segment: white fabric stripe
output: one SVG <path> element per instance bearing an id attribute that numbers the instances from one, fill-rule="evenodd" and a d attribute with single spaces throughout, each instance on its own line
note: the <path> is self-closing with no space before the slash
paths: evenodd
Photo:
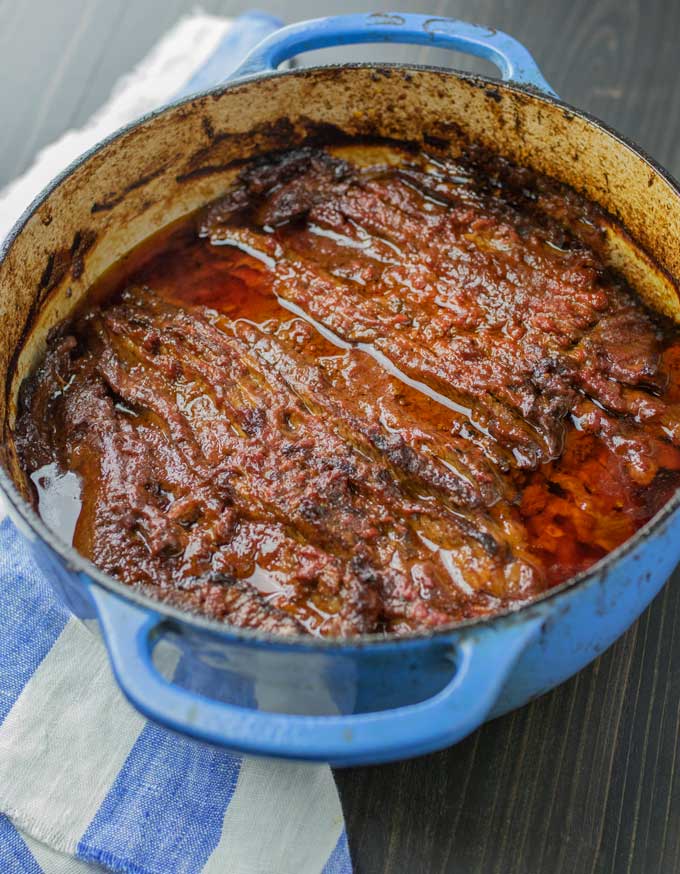
<path id="1" fill-rule="evenodd" d="M 181 657 L 181 653 L 179 649 L 175 644 L 163 639 L 161 639 L 154 647 L 152 655 L 152 661 L 154 665 L 166 679 L 171 680 L 174 676 L 178 664 Z M 88 619 L 86 620 L 81 620 L 81 624 L 100 641 L 102 641 L 102 634 L 98 619 Z"/>
<path id="2" fill-rule="evenodd" d="M 88 619 L 84 620 L 81 620 L 83 625 L 90 631 L 95 634 L 101 635 L 99 623 L 97 619 Z"/>
<path id="3" fill-rule="evenodd" d="M 310 715 L 335 715 L 340 713 L 340 708 L 329 692 L 327 683 L 322 676 L 318 676 L 316 672 L 307 674 L 304 683 L 299 684 L 295 691 L 295 709 L 291 710 L 291 693 L 289 688 L 279 682 L 277 677 L 273 677 L 265 668 L 270 664 L 271 654 L 254 651 L 249 654 L 248 662 L 254 682 L 254 691 L 259 710 L 277 713 L 304 713 Z"/>
<path id="4" fill-rule="evenodd" d="M 120 127 L 160 105 L 179 90 L 207 60 L 232 25 L 231 19 L 205 14 L 199 14 L 180 20 L 159 42 L 137 67 L 118 81 L 110 98 L 82 128 L 68 131 L 59 139 L 40 151 L 30 169 L 0 192 L 0 242 L 23 210 L 56 173 L 93 145 Z"/>
<path id="5" fill-rule="evenodd" d="M 325 765 L 306 764 L 246 756 L 243 762 L 234 796 L 226 812 L 220 841 L 204 867 L 202 874 L 251 874 L 274 871 L 278 874 L 320 874 L 336 844 L 343 827 L 343 817 L 338 795 L 330 769 Z"/>
<path id="6" fill-rule="evenodd" d="M 60 851 L 73 853 L 81 837 L 109 790 L 145 723 L 144 719 L 126 702 L 113 679 L 103 643 L 77 620 L 71 618 L 53 647 L 26 686 L 0 729 L 0 807 L 20 829 Z"/>
<path id="7" fill-rule="evenodd" d="M 46 874 L 104 874 L 105 870 L 101 866 L 84 862 L 72 856 L 59 853 L 42 843 L 22 833 L 22 837 L 25 841 L 30 851 L 37 863 Z"/>

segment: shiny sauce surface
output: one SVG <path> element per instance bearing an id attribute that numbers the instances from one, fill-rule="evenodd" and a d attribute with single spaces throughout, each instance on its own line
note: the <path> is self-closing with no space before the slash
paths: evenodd
<path id="1" fill-rule="evenodd" d="M 103 570 L 166 601 L 239 625 L 279 632 L 345 636 L 369 632 L 403 633 L 519 606 L 605 557 L 654 515 L 680 484 L 680 341 L 676 327 L 646 308 L 628 285 L 605 266 L 601 253 L 606 218 L 569 189 L 473 148 L 455 160 L 398 148 L 364 147 L 306 148 L 272 155 L 246 166 L 226 197 L 149 241 L 93 289 L 89 305 L 51 334 L 44 363 L 22 389 L 16 433 L 18 451 L 43 517 Z"/>

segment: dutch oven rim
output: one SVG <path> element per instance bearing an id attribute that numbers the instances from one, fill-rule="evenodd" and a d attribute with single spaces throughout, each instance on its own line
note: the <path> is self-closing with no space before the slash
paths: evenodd
<path id="1" fill-rule="evenodd" d="M 588 568 L 520 606 L 428 629 L 393 635 L 371 633 L 347 637 L 321 637 L 302 634 L 290 637 L 256 629 L 242 628 L 175 607 L 155 599 L 103 572 L 70 545 L 65 543 L 47 526 L 38 513 L 20 494 L 14 482 L 4 467 L 0 466 L 0 494 L 36 537 L 52 549 L 71 572 L 85 575 L 96 584 L 114 594 L 160 616 L 164 622 L 173 621 L 175 625 L 189 625 L 222 638 L 228 637 L 238 642 L 265 645 L 289 651 L 314 649 L 337 650 L 363 649 L 368 646 L 399 646 L 424 644 L 469 631 L 480 631 L 497 624 L 511 624 L 543 616 L 543 607 L 549 603 L 558 609 L 567 609 L 563 602 L 578 588 L 606 580 L 611 566 L 635 549 L 641 541 L 658 532 L 667 520 L 680 506 L 680 487 L 653 517 L 624 542 Z M 640 146 L 597 117 L 533 86 L 519 84 L 443 66 L 394 62 L 354 62 L 270 71 L 247 76 L 173 100 L 121 127 L 76 158 L 47 184 L 22 212 L 0 246 L 0 265 L 4 262 L 14 243 L 37 210 L 52 193 L 80 167 L 106 147 L 136 128 L 174 109 L 206 97 L 218 97 L 227 92 L 258 80 L 294 76 L 307 76 L 331 70 L 367 69 L 377 72 L 387 69 L 408 72 L 430 72 L 455 76 L 477 87 L 507 90 L 560 108 L 606 134 L 646 163 L 680 198 L 680 183 Z M 31 326 L 21 336 L 27 337 Z"/>

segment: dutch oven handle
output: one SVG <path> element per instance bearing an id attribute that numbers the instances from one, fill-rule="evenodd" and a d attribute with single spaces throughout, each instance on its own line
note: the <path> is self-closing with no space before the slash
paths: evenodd
<path id="1" fill-rule="evenodd" d="M 387 42 L 417 44 L 460 51 L 487 59 L 497 66 L 503 80 L 535 88 L 550 95 L 557 96 L 544 78 L 532 56 L 522 44 L 503 32 L 458 20 L 400 12 L 345 15 L 322 18 L 297 23 L 279 30 L 264 39 L 248 54 L 243 62 L 229 78 L 230 80 L 273 71 L 284 61 L 302 52 L 338 45 Z"/>
<path id="2" fill-rule="evenodd" d="M 377 712 L 332 716 L 305 716 L 259 711 L 214 700 L 173 684 L 159 673 L 152 661 L 152 648 L 160 637 L 165 619 L 154 611 L 132 603 L 94 584 L 90 587 L 117 681 L 132 704 L 147 717 L 170 729 L 240 752 L 305 760 L 326 761 L 342 766 L 375 763 L 421 754 L 456 743 L 483 723 L 490 713 L 512 667 L 542 623 L 542 619 L 520 620 L 497 629 L 487 627 L 475 636 L 451 641 L 452 678 L 444 689 L 428 700 L 394 709 Z"/>

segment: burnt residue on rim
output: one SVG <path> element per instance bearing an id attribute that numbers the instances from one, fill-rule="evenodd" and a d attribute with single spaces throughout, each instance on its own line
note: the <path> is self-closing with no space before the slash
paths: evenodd
<path id="1" fill-rule="evenodd" d="M 97 237 L 96 233 L 92 228 L 76 230 L 70 247 L 57 249 L 49 253 L 39 280 L 35 297 L 23 326 L 17 343 L 10 358 L 5 379 L 5 396 L 9 397 L 13 380 L 19 357 L 33 328 L 39 312 L 49 297 L 69 274 L 73 280 L 78 280 L 84 273 L 85 257 L 95 244 Z M 5 441 L 11 437 L 7 416 L 2 428 Z"/>
<path id="2" fill-rule="evenodd" d="M 84 256 L 93 246 L 96 239 L 96 233 L 91 229 L 76 231 L 71 246 L 67 249 L 56 250 L 48 255 L 47 261 L 38 285 L 37 303 L 43 303 L 48 294 L 62 281 L 69 272 L 74 280 L 78 279 L 82 274 L 84 269 Z"/>
<path id="3" fill-rule="evenodd" d="M 118 193 L 112 192 L 105 198 L 92 204 L 91 211 L 94 214 L 98 212 L 109 211 L 122 202 L 129 193 L 143 187 L 152 181 L 163 175 L 166 172 L 167 166 L 161 166 L 155 170 L 138 178 L 138 179 L 129 184 Z"/>
<path id="4" fill-rule="evenodd" d="M 320 123 L 312 119 L 301 116 L 296 127 L 287 117 L 283 116 L 255 127 L 247 133 L 222 131 L 216 131 L 211 123 L 206 124 L 206 117 L 202 121 L 203 129 L 211 142 L 193 153 L 186 162 L 186 170 L 175 177 L 176 182 L 183 183 L 201 177 L 222 173 L 242 166 L 254 156 L 287 148 L 293 142 L 303 141 L 307 146 L 330 142 L 337 143 L 348 142 L 354 138 L 337 126 L 329 123 Z M 225 143 L 236 143 L 250 155 L 247 159 L 239 158 L 224 162 L 212 162 L 216 147 Z"/>
<path id="5" fill-rule="evenodd" d="M 329 145 L 340 146 L 352 143 L 381 144 L 388 146 L 397 146 L 416 153 L 422 144 L 415 140 L 395 140 L 394 138 L 371 135 L 363 135 L 359 136 L 348 134 L 336 126 L 329 124 L 320 124 L 308 119 L 304 125 L 304 134 L 301 138 L 295 137 L 296 147 L 301 148 Z M 291 140 L 285 136 L 277 137 L 269 141 L 272 146 L 263 145 L 262 150 L 254 150 L 250 158 L 239 158 L 219 164 L 207 164 L 175 177 L 177 183 L 186 183 L 198 178 L 237 170 L 253 162 L 253 158 L 276 155 L 289 149 Z M 446 140 L 424 136 L 422 141 L 434 148 L 444 149 L 449 144 Z M 237 135 L 227 134 L 215 134 L 215 141 L 219 142 Z M 200 156 L 209 155 L 209 147 L 200 150 Z M 192 159 L 199 154 L 195 153 Z"/>

